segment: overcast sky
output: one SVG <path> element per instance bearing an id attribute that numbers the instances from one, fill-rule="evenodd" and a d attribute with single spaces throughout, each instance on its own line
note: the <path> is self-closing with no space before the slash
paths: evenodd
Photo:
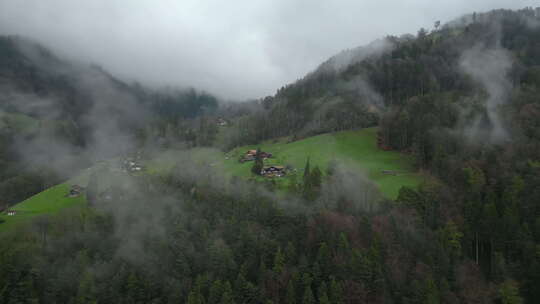
<path id="1" fill-rule="evenodd" d="M 526 6 L 540 6 L 538 0 L 457 0 L 447 1 L 423 0 L 175 0 L 0 0 L 0 33 L 21 35 L 36 39 L 64 55 L 99 64 L 117 76 L 154 85 L 193 86 L 227 98 L 255 98 L 276 93 L 276 89 L 303 76 L 329 57 L 343 49 L 356 47 L 390 34 L 416 33 L 420 27 L 431 28 L 435 20 L 445 22 L 467 13 L 484 11 L 496 8 L 522 8 Z"/>

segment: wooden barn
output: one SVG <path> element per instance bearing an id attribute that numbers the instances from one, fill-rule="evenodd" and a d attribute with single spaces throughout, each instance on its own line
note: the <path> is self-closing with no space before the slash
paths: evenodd
<path id="1" fill-rule="evenodd" d="M 261 175 L 267 177 L 281 177 L 285 175 L 286 174 L 285 167 L 283 166 L 265 166 L 261 171 Z"/>

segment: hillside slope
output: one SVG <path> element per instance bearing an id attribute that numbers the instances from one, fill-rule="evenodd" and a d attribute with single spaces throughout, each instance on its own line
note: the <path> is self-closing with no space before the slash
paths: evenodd
<path id="1" fill-rule="evenodd" d="M 302 176 L 304 167 L 309 157 L 311 167 L 319 166 L 323 172 L 327 170 L 329 163 L 334 160 L 338 160 L 349 167 L 355 167 L 360 171 L 364 171 L 386 197 L 395 199 L 401 187 L 406 186 L 416 187 L 423 180 L 414 170 L 411 157 L 394 151 L 385 151 L 378 148 L 376 142 L 377 128 L 368 128 L 356 131 L 345 131 L 320 135 L 288 143 L 286 138 L 276 141 L 266 142 L 260 145 L 252 145 L 239 147 L 228 153 L 229 159 L 225 160 L 225 168 L 234 175 L 246 177 L 252 176 L 251 169 L 253 162 L 240 163 L 238 160 L 247 150 L 259 148 L 263 151 L 272 153 L 274 157 L 265 161 L 265 165 L 284 165 L 296 169 L 297 175 Z M 287 183 L 288 179 L 284 177 L 279 183 Z M 383 171 L 390 171 L 396 175 L 383 173 Z"/>
<path id="2" fill-rule="evenodd" d="M 33 218 L 42 215 L 52 215 L 57 213 L 66 208 L 81 205 L 85 202 L 85 196 L 81 195 L 77 197 L 67 197 L 71 186 L 71 182 L 67 182 L 52 187 L 45 190 L 15 205 L 9 209 L 15 211 L 16 215 L 8 215 L 5 213 L 0 213 L 0 232 L 6 231 L 11 229 L 22 223 L 26 223 Z"/>

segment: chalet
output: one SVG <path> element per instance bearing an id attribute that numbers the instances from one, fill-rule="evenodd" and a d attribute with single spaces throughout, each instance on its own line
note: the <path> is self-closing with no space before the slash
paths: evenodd
<path id="1" fill-rule="evenodd" d="M 256 157 L 257 153 L 257 150 L 248 150 L 245 154 L 240 160 L 240 162 L 250 161 L 254 161 Z M 271 158 L 273 154 L 261 151 L 259 155 L 263 160 L 266 159 Z"/>
<path id="2" fill-rule="evenodd" d="M 121 167 L 122 171 L 130 173 L 135 172 L 139 172 L 143 170 L 144 168 L 140 163 L 140 155 L 137 155 L 137 157 L 128 157 L 124 158 L 121 164 Z"/>
<path id="3" fill-rule="evenodd" d="M 78 196 L 83 192 L 85 188 L 81 186 L 77 185 L 72 185 L 72 186 L 67 196 L 72 197 L 76 197 Z"/>
<path id="4" fill-rule="evenodd" d="M 12 216 L 16 215 L 17 212 L 14 210 L 8 210 L 7 213 L 8 216 Z"/>
<path id="5" fill-rule="evenodd" d="M 228 123 L 225 119 L 221 118 L 218 118 L 217 121 L 217 125 L 220 126 L 227 126 L 228 124 Z"/>
<path id="6" fill-rule="evenodd" d="M 286 171 L 284 166 L 265 166 L 261 171 L 261 175 L 267 177 L 280 177 L 284 176 Z"/>

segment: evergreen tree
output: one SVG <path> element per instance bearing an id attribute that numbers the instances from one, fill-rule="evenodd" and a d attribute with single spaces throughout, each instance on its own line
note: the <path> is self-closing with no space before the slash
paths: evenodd
<path id="1" fill-rule="evenodd" d="M 280 274 L 283 272 L 285 265 L 285 257 L 281 250 L 281 247 L 278 247 L 278 249 L 274 257 L 274 262 L 273 269 L 272 269 L 275 274 Z"/>
<path id="2" fill-rule="evenodd" d="M 286 298 L 286 304 L 296 304 L 296 296 L 295 287 L 293 283 L 293 279 L 289 280 L 287 287 Z"/>
<path id="3" fill-rule="evenodd" d="M 519 294 L 519 289 L 516 282 L 513 280 L 508 279 L 499 286 L 499 290 L 498 290 L 500 302 L 503 304 L 522 304 L 523 300 Z"/>
<path id="4" fill-rule="evenodd" d="M 293 243 L 289 241 L 285 249 L 285 260 L 287 265 L 294 265 L 296 261 L 297 256 L 296 249 Z"/>
<path id="5" fill-rule="evenodd" d="M 320 304 L 330 304 L 330 300 L 329 300 L 327 287 L 326 282 L 323 281 L 317 290 L 317 294 L 318 300 Z"/>
<path id="6" fill-rule="evenodd" d="M 343 291 L 341 284 L 334 277 L 331 279 L 330 288 L 330 297 L 331 303 L 336 304 L 341 304 L 344 302 Z"/>
<path id="7" fill-rule="evenodd" d="M 231 285 L 228 281 L 223 284 L 223 291 L 220 302 L 218 303 L 223 304 L 235 304 L 233 293 L 231 286 Z"/>
<path id="8" fill-rule="evenodd" d="M 308 156 L 304 170 L 303 176 L 303 180 L 304 188 L 307 187 L 309 187 L 310 177 L 311 172 L 310 169 L 310 159 Z"/>
<path id="9" fill-rule="evenodd" d="M 320 189 L 322 182 L 322 173 L 318 166 L 317 166 L 311 171 L 310 176 L 310 183 L 311 187 L 317 191 L 317 193 Z"/>
<path id="10" fill-rule="evenodd" d="M 312 291 L 311 286 L 307 285 L 304 292 L 302 304 L 315 304 L 316 302 Z"/>
<path id="11" fill-rule="evenodd" d="M 220 281 L 219 279 L 214 281 L 210 289 L 208 297 L 208 304 L 215 304 L 220 303 L 220 301 L 224 292 L 224 289 L 221 280 Z"/>
<path id="12" fill-rule="evenodd" d="M 263 160 L 261 156 L 261 151 L 259 147 L 256 152 L 254 163 L 251 169 L 251 171 L 253 174 L 260 175 L 262 170 L 264 166 Z"/>
<path id="13" fill-rule="evenodd" d="M 80 281 L 79 286 L 77 293 L 77 295 L 76 304 L 86 304 L 95 303 L 95 290 L 93 278 L 90 272 L 86 271 L 83 275 Z"/>
<path id="14" fill-rule="evenodd" d="M 86 191 L 86 197 L 88 205 L 89 206 L 95 206 L 95 205 L 97 201 L 98 193 L 98 189 L 97 174 L 94 170 L 94 172 L 92 172 L 89 178 L 89 180 Z"/>

